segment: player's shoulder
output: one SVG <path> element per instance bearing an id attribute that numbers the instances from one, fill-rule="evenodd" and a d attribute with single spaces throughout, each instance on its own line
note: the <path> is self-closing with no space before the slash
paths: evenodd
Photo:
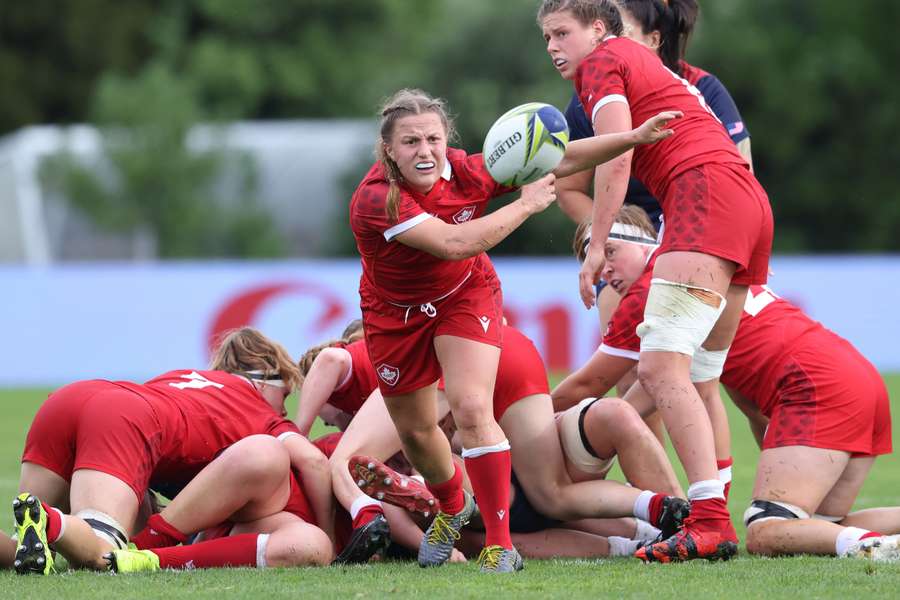
<path id="1" fill-rule="evenodd" d="M 492 194 L 497 185 L 491 177 L 485 166 L 482 153 L 468 154 L 464 150 L 453 148 L 447 148 L 447 163 L 450 169 L 445 171 L 444 176 L 449 177 L 450 181 L 455 183 L 455 187 L 460 188 L 467 192 L 476 192 L 480 194 Z"/>
<path id="2" fill-rule="evenodd" d="M 351 201 L 351 212 L 367 212 L 375 210 L 383 211 L 387 198 L 389 187 L 387 179 L 384 172 L 384 168 L 379 162 L 375 162 L 372 166 L 362 180 L 354 192 Z"/>
<path id="3" fill-rule="evenodd" d="M 697 85 L 700 81 L 700 80 L 711 76 L 710 73 L 694 65 L 682 60 L 679 64 L 681 71 L 682 77 L 692 85 Z"/>

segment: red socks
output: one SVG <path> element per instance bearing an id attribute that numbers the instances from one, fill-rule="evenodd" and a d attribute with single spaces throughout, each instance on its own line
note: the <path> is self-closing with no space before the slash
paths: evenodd
<path id="1" fill-rule="evenodd" d="M 187 536 L 171 525 L 162 517 L 159 512 L 150 516 L 144 529 L 134 536 L 130 541 L 136 545 L 138 549 L 150 549 L 174 546 L 183 543 L 187 540 Z"/>
<path id="2" fill-rule="evenodd" d="M 650 498 L 648 509 L 649 523 L 656 527 L 659 527 L 661 517 L 663 509 L 663 501 L 666 495 L 657 493 Z"/>
<path id="3" fill-rule="evenodd" d="M 501 444 L 485 448 L 468 449 L 463 452 L 467 473 L 476 496 L 486 531 L 485 546 L 498 545 L 508 549 L 513 547 L 509 529 L 509 519 L 511 468 L 511 458 L 508 441 L 504 440 Z"/>
<path id="4" fill-rule="evenodd" d="M 732 478 L 733 457 L 729 457 L 725 459 L 717 459 L 718 478 L 724 485 L 724 494 L 726 502 L 727 503 L 729 495 Z"/>
<path id="5" fill-rule="evenodd" d="M 443 513 L 453 515 L 462 511 L 465 505 L 462 484 L 462 473 L 458 466 L 454 465 L 454 474 L 450 479 L 442 483 L 436 484 L 431 484 L 426 482 L 427 489 L 433 493 L 439 502 Z"/>
<path id="6" fill-rule="evenodd" d="M 691 514 L 687 521 L 688 528 L 699 531 L 708 531 L 720 533 L 725 540 L 737 541 L 736 533 L 731 522 L 724 495 L 724 485 L 719 479 L 695 482 L 688 489 L 688 499 L 691 504 Z"/>
<path id="7" fill-rule="evenodd" d="M 184 546 L 157 548 L 151 550 L 159 557 L 161 569 L 170 568 L 179 569 L 257 566 L 257 551 L 259 534 L 240 534 Z"/>
<path id="8" fill-rule="evenodd" d="M 47 516 L 47 525 L 46 527 L 47 543 L 51 544 L 57 541 L 61 536 L 63 529 L 63 515 L 60 511 L 44 502 L 40 502 Z"/>
<path id="9" fill-rule="evenodd" d="M 362 527 L 372 521 L 376 516 L 384 514 L 380 505 L 367 505 L 360 509 L 356 516 L 353 519 L 352 524 L 352 528 L 355 529 Z"/>

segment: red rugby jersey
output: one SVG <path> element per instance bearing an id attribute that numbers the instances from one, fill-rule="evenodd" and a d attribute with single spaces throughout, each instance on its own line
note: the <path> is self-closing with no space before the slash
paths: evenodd
<path id="1" fill-rule="evenodd" d="M 395 303 L 407 305 L 422 304 L 439 298 L 455 289 L 466 277 L 475 261 L 486 257 L 477 256 L 455 261 L 444 260 L 396 241 L 395 237 L 432 216 L 449 223 L 461 223 L 482 216 L 490 199 L 513 190 L 495 182 L 486 171 L 481 154 L 467 155 L 463 150 L 449 148 L 444 173 L 428 194 L 422 194 L 402 187 L 398 207 L 398 221 L 392 222 L 387 215 L 385 208 L 389 186 L 381 163 L 375 163 L 354 193 L 350 205 L 350 223 L 362 260 L 363 272 L 360 284 L 363 305 L 370 294 Z"/>
<path id="2" fill-rule="evenodd" d="M 276 437 L 286 433 L 299 433 L 294 423 L 276 412 L 249 381 L 236 375 L 219 371 L 174 370 L 161 375 L 143 384 L 120 382 L 115 383 L 136 393 L 149 403 L 159 420 L 160 430 L 154 434 L 161 436 L 161 455 L 151 480 L 176 484 L 188 481 L 227 447 L 245 437 L 256 434 L 268 434 Z"/>
<path id="3" fill-rule="evenodd" d="M 364 338 L 342 347 L 351 355 L 351 367 L 346 377 L 332 393 L 327 402 L 334 407 L 350 414 L 355 415 L 368 397 L 378 387 L 376 374 L 369 357 Z"/>
<path id="4" fill-rule="evenodd" d="M 601 42 L 580 64 L 575 76 L 575 86 L 585 112 L 591 121 L 599 108 L 613 102 L 626 102 L 630 110 L 633 126 L 637 127 L 651 117 L 666 110 L 678 110 L 684 113 L 683 117 L 670 122 L 669 127 L 675 130 L 675 135 L 656 144 L 639 146 L 634 149 L 633 173 L 651 192 L 656 198 L 663 202 L 668 181 L 677 174 L 702 164 L 715 163 L 737 163 L 747 165 L 720 122 L 709 108 L 698 89 L 665 67 L 654 52 L 627 38 L 612 37 Z"/>

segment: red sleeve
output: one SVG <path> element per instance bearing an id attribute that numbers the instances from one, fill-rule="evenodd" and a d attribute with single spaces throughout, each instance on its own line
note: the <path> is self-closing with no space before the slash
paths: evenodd
<path id="1" fill-rule="evenodd" d="M 607 354 L 638 360 L 640 351 L 640 339 L 636 333 L 636 328 L 643 320 L 644 309 L 646 302 L 646 289 L 643 293 L 629 293 L 624 296 L 613 315 L 606 333 L 603 338 L 600 350 Z"/>
<path id="2" fill-rule="evenodd" d="M 401 189 L 398 207 L 398 217 L 396 221 L 389 218 L 386 209 L 386 205 L 389 186 L 385 181 L 370 181 L 362 184 L 355 193 L 350 215 L 351 227 L 355 232 L 374 234 L 384 236 L 385 240 L 389 241 L 394 237 L 430 217 L 408 192 Z"/>
<path id="3" fill-rule="evenodd" d="M 484 163 L 484 158 L 483 154 L 479 153 L 466 156 L 463 164 L 468 178 L 477 183 L 481 189 L 485 198 L 492 198 L 518 190 L 518 187 L 504 186 L 495 181 L 490 175 Z"/>
<path id="4" fill-rule="evenodd" d="M 625 84 L 629 68 L 622 58 L 606 49 L 602 48 L 595 51 L 583 60 L 576 73 L 575 83 L 578 95 L 587 116 L 592 124 L 597 110 L 608 103 L 619 101 L 628 103 Z"/>
<path id="5" fill-rule="evenodd" d="M 279 438 L 283 435 L 288 434 L 296 434 L 301 435 L 299 430 L 294 422 L 280 417 L 273 417 L 266 430 L 269 435 Z"/>
<path id="6" fill-rule="evenodd" d="M 374 367 L 369 356 L 365 340 L 359 340 L 352 343 L 345 348 L 351 354 L 352 364 L 351 371 L 354 379 L 359 383 L 360 391 L 367 396 L 378 387 L 377 378 Z"/>

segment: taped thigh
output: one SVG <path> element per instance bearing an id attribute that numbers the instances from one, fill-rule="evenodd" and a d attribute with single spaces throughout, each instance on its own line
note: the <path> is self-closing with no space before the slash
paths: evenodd
<path id="1" fill-rule="evenodd" d="M 560 415 L 560 438 L 563 449 L 567 458 L 575 465 L 577 469 L 585 473 L 597 475 L 605 475 L 611 468 L 614 463 L 615 457 L 605 459 L 598 457 L 588 441 L 584 426 L 585 415 L 592 404 L 599 400 L 595 398 L 586 398 L 576 405 L 571 407 Z"/>
<path id="2" fill-rule="evenodd" d="M 691 381 L 695 383 L 701 383 L 714 380 L 720 377 L 723 371 L 729 349 L 714 351 L 707 350 L 700 346 L 693 355 L 691 363 L 690 372 Z"/>
<path id="3" fill-rule="evenodd" d="M 677 352 L 691 357 L 706 339 L 725 307 L 727 301 L 721 294 L 709 289 L 665 280 L 658 278 L 652 278 L 644 314 L 644 321 L 636 327 L 636 333 L 641 339 L 641 351 L 660 351 Z"/>
<path id="4" fill-rule="evenodd" d="M 125 549 L 128 544 L 128 538 L 123 527 L 114 518 L 107 514 L 96 510 L 87 509 L 78 512 L 75 516 L 83 520 L 89 525 L 96 536 L 108 542 L 114 547 L 120 549 Z"/>
<path id="5" fill-rule="evenodd" d="M 791 504 L 777 501 L 753 500 L 749 508 L 745 511 L 743 519 L 746 527 L 769 520 L 779 520 L 810 519 L 809 514 L 801 508 Z"/>

